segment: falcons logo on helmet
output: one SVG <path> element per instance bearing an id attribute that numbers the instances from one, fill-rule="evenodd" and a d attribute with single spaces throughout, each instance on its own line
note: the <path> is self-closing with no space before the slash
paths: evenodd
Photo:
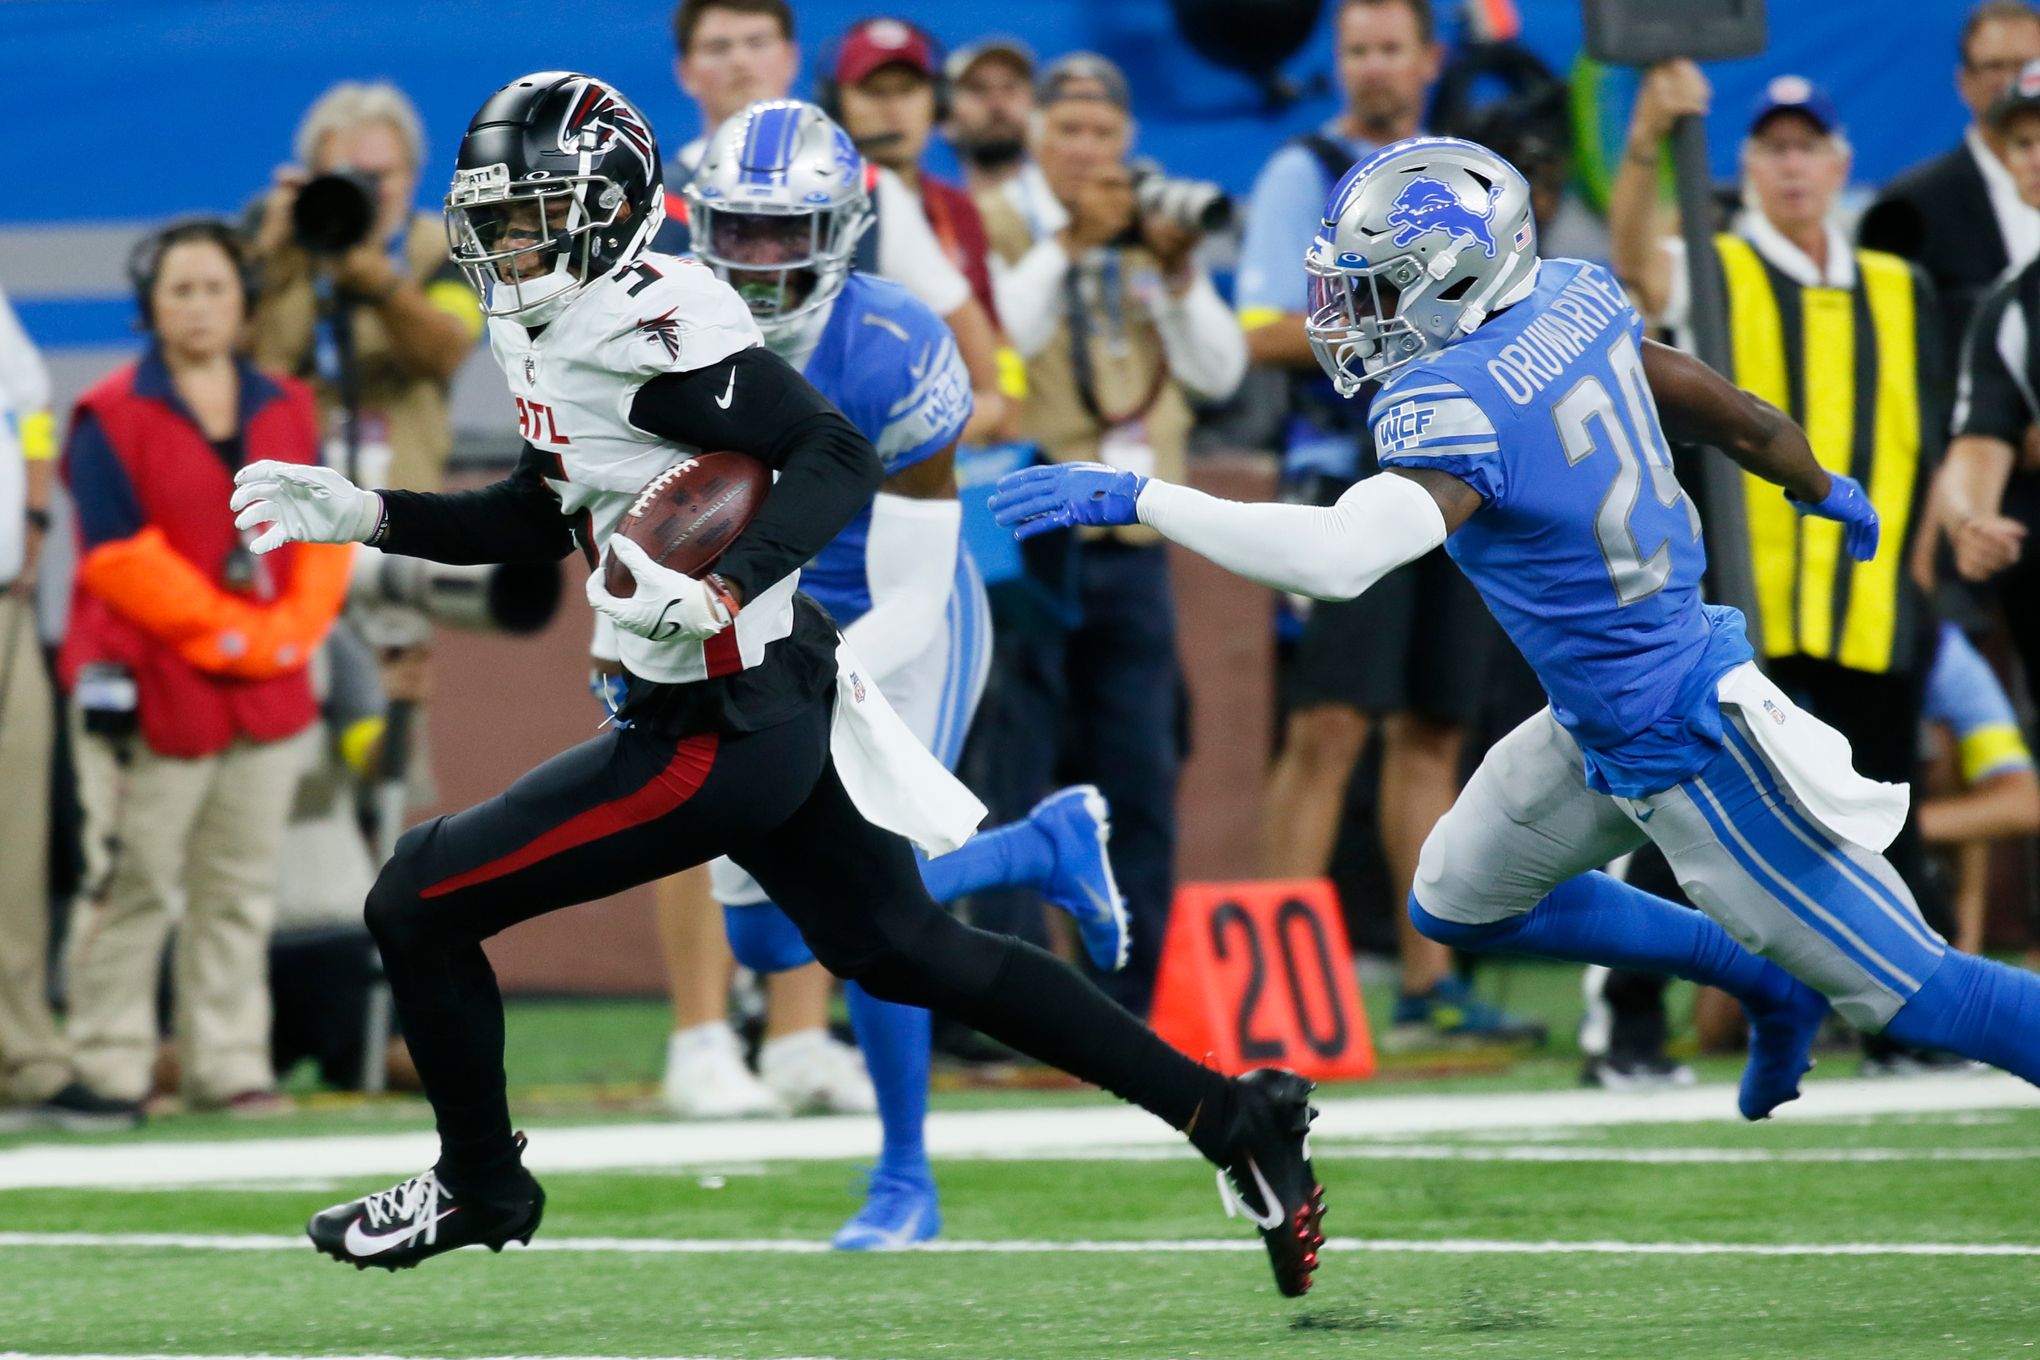
<path id="1" fill-rule="evenodd" d="M 614 89 L 592 79 L 587 81 L 563 121 L 559 140 L 561 151 L 571 153 L 589 150 L 598 158 L 620 142 L 637 157 L 650 176 L 653 138 L 645 123 Z M 592 135 L 592 146 L 584 140 Z"/>

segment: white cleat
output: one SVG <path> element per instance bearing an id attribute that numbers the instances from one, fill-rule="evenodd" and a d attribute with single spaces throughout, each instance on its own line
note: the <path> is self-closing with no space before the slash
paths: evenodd
<path id="1" fill-rule="evenodd" d="M 670 1033 L 663 1085 L 663 1103 L 672 1114 L 684 1119 L 719 1119 L 783 1117 L 789 1112 L 785 1103 L 745 1065 L 737 1036 L 726 1022 L 713 1022 Z"/>
<path id="2" fill-rule="evenodd" d="M 877 1110 L 875 1091 L 859 1050 L 839 1042 L 819 1028 L 766 1041 L 759 1053 L 759 1074 L 764 1082 L 793 1113 L 870 1114 Z"/>

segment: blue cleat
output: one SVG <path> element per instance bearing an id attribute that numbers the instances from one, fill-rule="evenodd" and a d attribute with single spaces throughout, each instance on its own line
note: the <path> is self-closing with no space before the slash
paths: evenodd
<path id="1" fill-rule="evenodd" d="M 1109 807 L 1099 790 L 1093 785 L 1076 785 L 1049 795 L 1030 811 L 1028 821 L 1046 833 L 1055 849 L 1055 866 L 1041 892 L 1076 921 L 1087 954 L 1098 969 L 1110 972 L 1125 968 L 1130 950 L 1130 923 L 1125 902 L 1116 884 L 1107 850 L 1110 832 Z"/>
<path id="2" fill-rule="evenodd" d="M 1829 1003 L 1821 993 L 1794 978 L 1791 991 L 1777 1004 L 1759 1009 L 1745 1008 L 1751 1019 L 1749 1056 L 1740 1086 L 1738 1104 L 1744 1118 L 1754 1121 L 1769 1117 L 1776 1107 L 1800 1096 L 1800 1080 L 1813 1065 L 1811 1050 L 1828 1013 Z"/>
<path id="3" fill-rule="evenodd" d="M 875 1170 L 870 1177 L 865 1206 L 837 1232 L 831 1243 L 836 1249 L 854 1251 L 900 1251 L 939 1235 L 941 1224 L 937 1193 L 932 1178 Z"/>

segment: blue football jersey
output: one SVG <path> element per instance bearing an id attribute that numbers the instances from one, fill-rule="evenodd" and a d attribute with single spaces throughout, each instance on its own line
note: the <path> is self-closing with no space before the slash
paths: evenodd
<path id="1" fill-rule="evenodd" d="M 1738 610 L 1701 604 L 1700 585 L 1705 563 L 1697 509 L 1678 484 L 1642 366 L 1642 321 L 1610 272 L 1592 262 L 1558 259 L 1542 262 L 1532 294 L 1435 356 L 1393 375 L 1371 403 L 1370 418 L 1382 466 L 1431 467 L 1462 478 L 1482 494 L 1484 506 L 1447 540 L 1447 548 L 1540 679 L 1556 717 L 1584 748 L 1590 786 L 1634 797 L 1667 788 L 1700 768 L 1720 741 L 1720 720 L 1711 691 L 1720 676 L 1752 655 Z"/>
<path id="2" fill-rule="evenodd" d="M 875 445 L 889 477 L 936 454 L 957 440 L 973 409 L 969 377 L 948 327 L 937 315 L 898 284 L 853 271 L 837 299 L 803 374 Z M 801 589 L 824 605 L 843 627 L 871 609 L 865 554 L 871 513 L 868 505 L 802 572 Z M 966 580 L 967 563 L 959 551 L 957 580 Z"/>

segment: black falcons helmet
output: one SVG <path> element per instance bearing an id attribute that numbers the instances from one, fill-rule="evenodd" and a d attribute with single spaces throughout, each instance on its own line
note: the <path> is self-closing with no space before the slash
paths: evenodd
<path id="1" fill-rule="evenodd" d="M 647 121 L 615 87 L 585 74 L 553 71 L 525 75 L 497 90 L 474 116 L 462 140 L 445 212 L 450 254 L 484 298 L 484 311 L 534 325 L 549 321 L 584 287 L 645 249 L 663 220 L 663 177 L 658 145 Z"/>

